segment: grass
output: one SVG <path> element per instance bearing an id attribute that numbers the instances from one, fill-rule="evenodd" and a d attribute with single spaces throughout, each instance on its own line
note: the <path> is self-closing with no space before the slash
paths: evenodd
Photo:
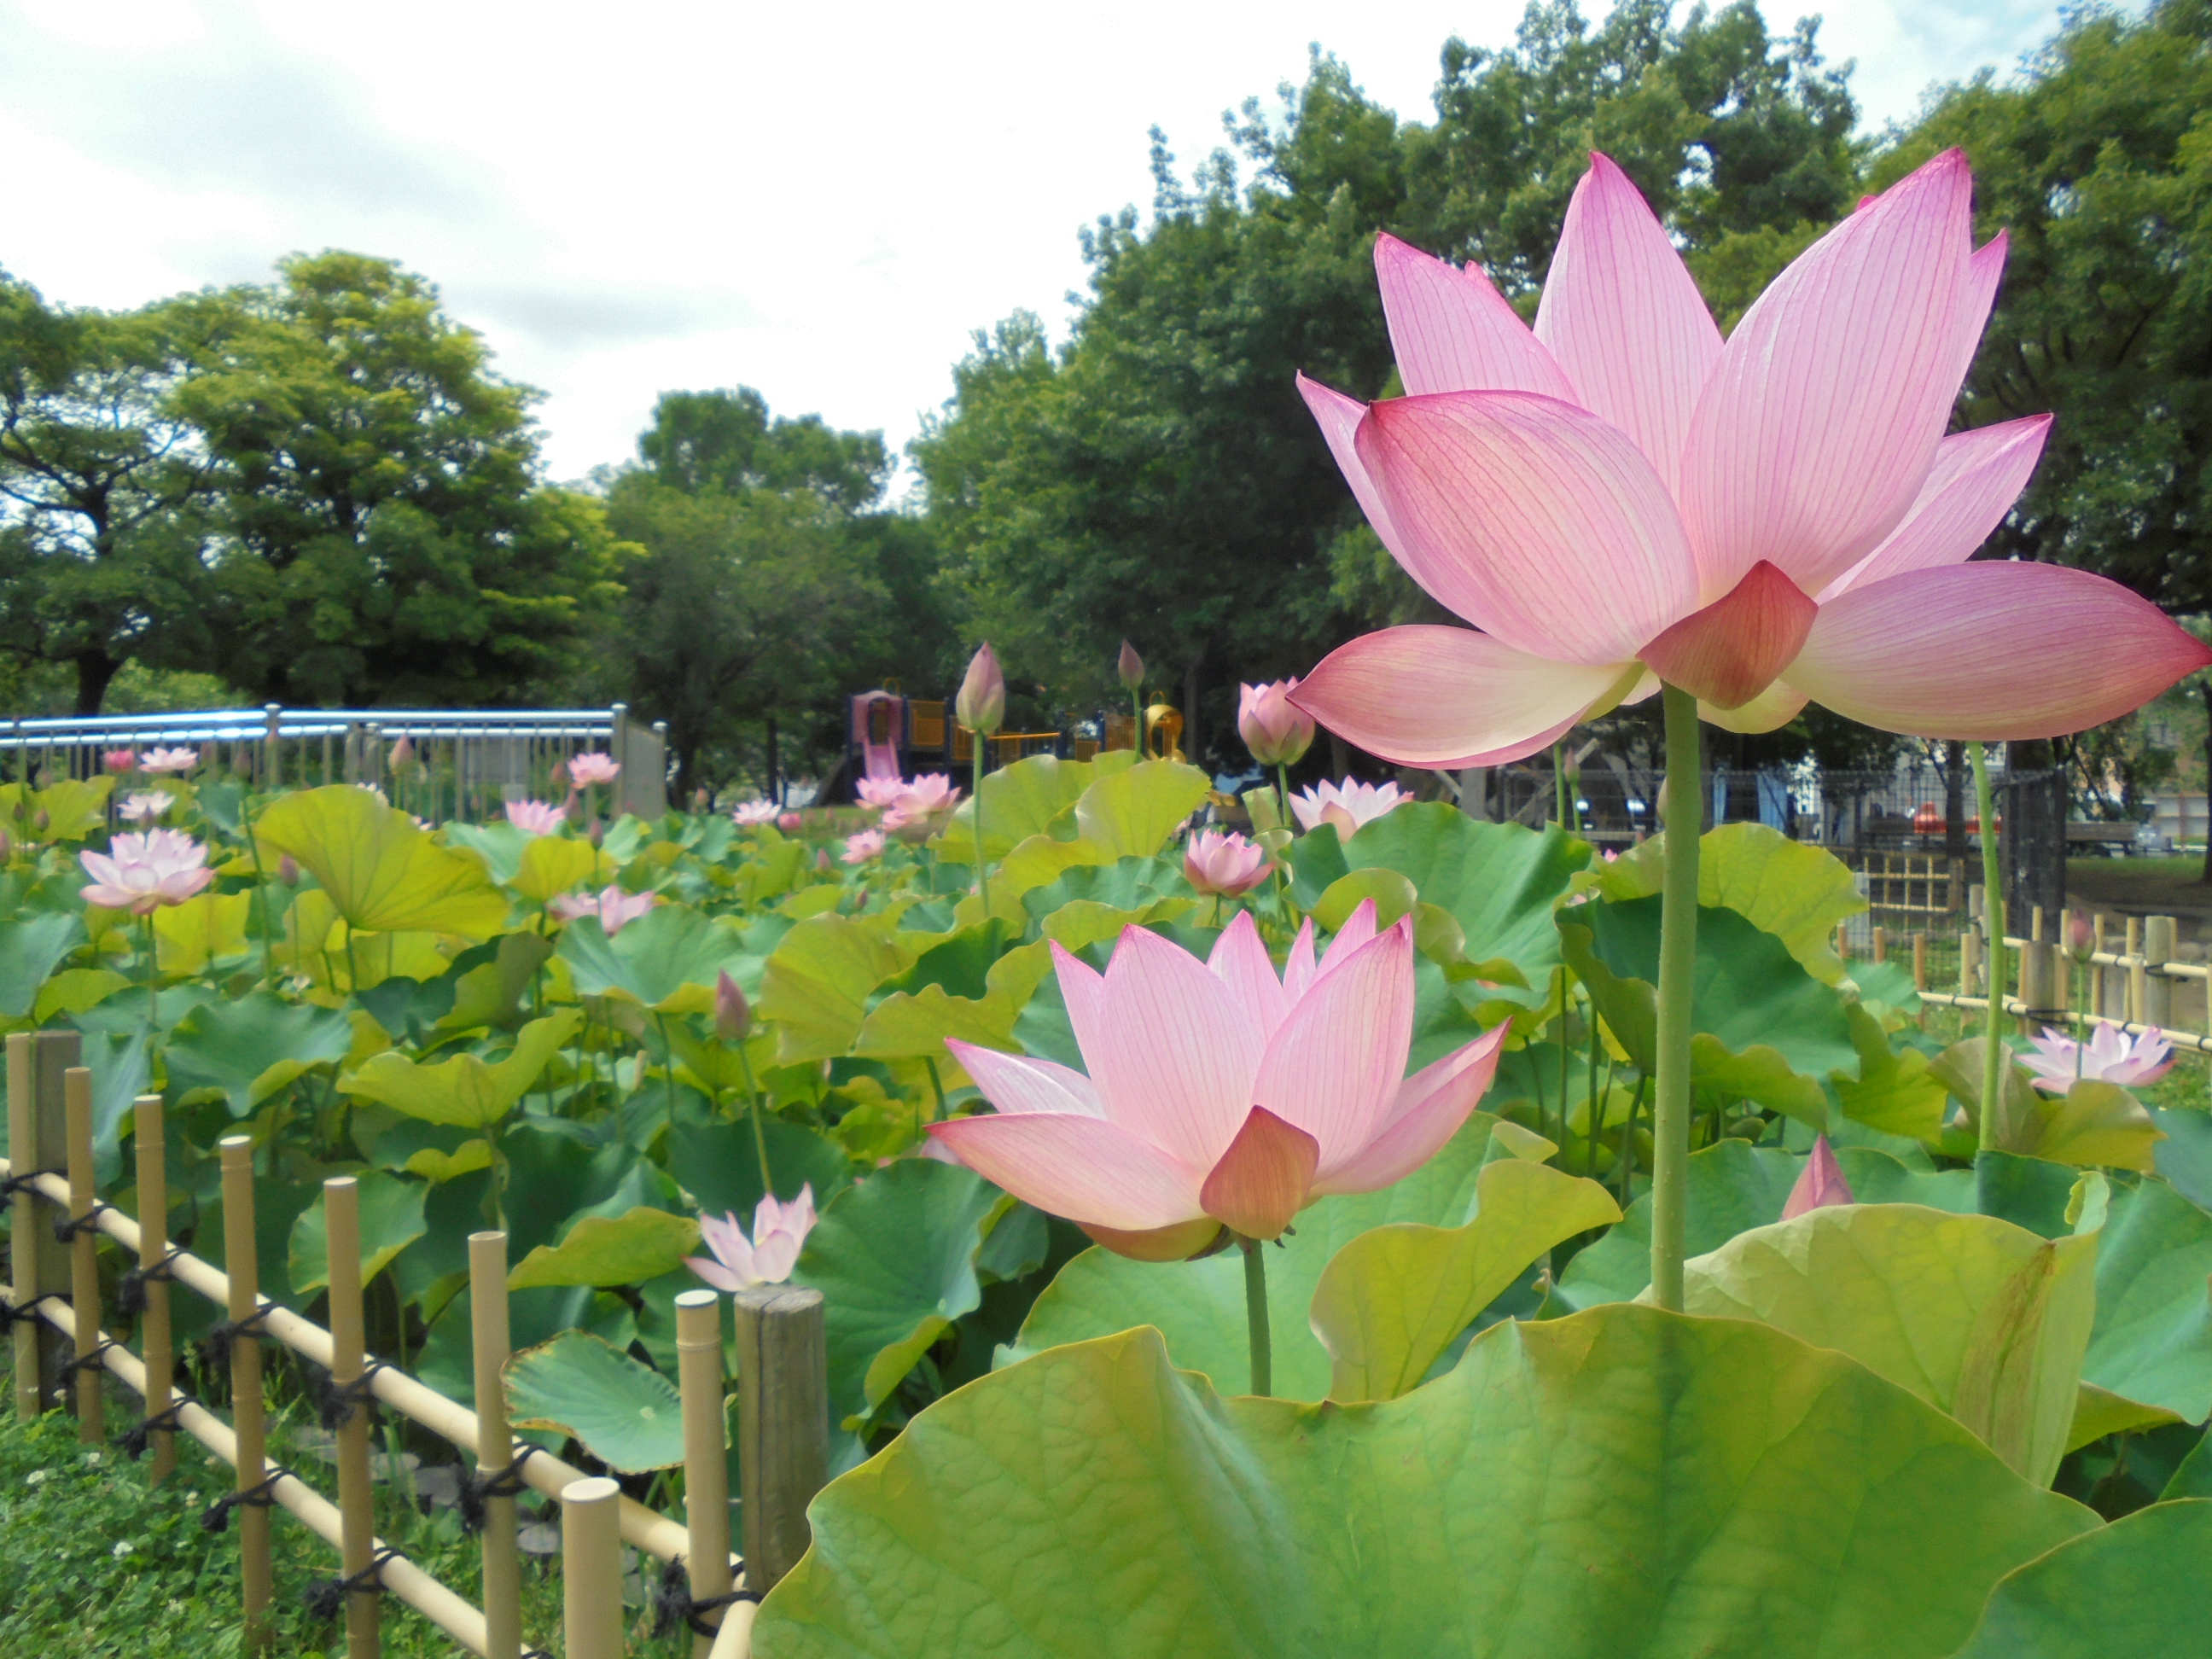
<path id="1" fill-rule="evenodd" d="M 2118 880 L 2161 878 L 2169 881 L 2196 881 L 2204 870 L 2204 856 L 2200 853 L 2166 856 L 2110 858 L 2098 857 L 2069 859 L 2067 863 L 2069 883 L 2082 878 Z"/>

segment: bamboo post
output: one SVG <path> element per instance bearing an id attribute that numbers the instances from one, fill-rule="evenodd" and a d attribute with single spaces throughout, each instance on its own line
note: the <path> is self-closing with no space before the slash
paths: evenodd
<path id="1" fill-rule="evenodd" d="M 1979 952 L 1979 935 L 1970 927 L 1960 933 L 1960 976 L 1959 994 L 1964 998 L 1978 994 Z"/>
<path id="2" fill-rule="evenodd" d="M 7 1036 L 9 1129 L 11 1172 L 19 1177 L 40 1167 L 35 1105 L 36 1071 L 33 1034 L 21 1031 Z M 14 1194 L 11 1223 L 12 1289 L 15 1307 L 26 1310 L 40 1293 L 40 1252 L 35 1244 L 38 1234 L 37 1197 L 28 1187 L 19 1187 Z M 15 1322 L 12 1332 L 15 1409 L 19 1419 L 28 1421 L 40 1412 L 40 1321 L 33 1317 Z"/>
<path id="3" fill-rule="evenodd" d="M 469 1238 L 470 1285 L 477 1435 L 477 1463 L 480 1479 L 489 1480 L 505 1471 L 515 1455 L 504 1397 L 503 1370 L 510 1352 L 511 1336 L 507 1302 L 507 1235 L 500 1231 L 480 1231 Z M 489 1495 L 483 1499 L 482 1577 L 487 1638 L 485 1659 L 518 1659 L 521 1650 L 516 1507 L 514 1497 Z"/>
<path id="4" fill-rule="evenodd" d="M 136 1102 L 134 1141 L 143 1306 L 139 1322 L 146 1377 L 143 1413 L 150 1420 L 169 1410 L 175 1364 L 167 1283 L 151 1275 L 168 1251 L 164 1100 L 158 1093 L 140 1096 Z M 157 1429 L 148 1437 L 151 1462 L 149 1484 L 158 1485 L 176 1468 L 175 1436 L 169 1429 Z"/>
<path id="5" fill-rule="evenodd" d="M 823 1297 L 818 1291 L 778 1285 L 738 1292 L 733 1298 L 738 1383 L 743 1548 L 748 1589 L 764 1595 L 798 1562 L 811 1540 L 805 1509 L 826 1480 L 828 1438 L 825 1331 Z"/>
<path id="6" fill-rule="evenodd" d="M 225 1317 L 234 1326 L 252 1318 L 258 1308 L 252 1138 L 243 1134 L 224 1137 L 219 1144 L 228 1297 Z M 259 1486 L 266 1476 L 262 1351 L 253 1328 L 237 1330 L 230 1345 L 232 1406 L 236 1443 L 235 1490 L 243 1495 Z M 244 1616 L 247 1648 L 258 1651 L 267 1648 L 270 1634 L 267 1616 L 272 1593 L 270 1511 L 265 1504 L 246 1502 L 237 1507 Z"/>
<path id="7" fill-rule="evenodd" d="M 74 1318 L 75 1393 L 80 1443 L 96 1447 L 105 1443 L 103 1369 L 94 1359 L 102 1322 L 99 1283 L 98 1231 L 92 1224 L 97 1196 L 93 1147 L 92 1077 L 89 1069 L 75 1066 L 64 1073 L 67 1134 L 66 1163 L 70 1196 L 71 1285 L 70 1300 Z"/>
<path id="8" fill-rule="evenodd" d="M 2089 970 L 2088 1000 L 2093 1018 L 2104 1019 L 2108 1013 L 2106 971 L 2105 964 L 2093 960 Z M 2109 949 L 2106 938 L 2108 918 L 2104 912 L 2093 913 L 2093 957 L 2106 954 Z"/>
<path id="9" fill-rule="evenodd" d="M 65 1073 L 82 1062 L 82 1038 L 76 1031 L 48 1030 L 34 1035 L 31 1145 L 38 1155 L 33 1169 L 65 1173 L 68 1141 Z M 34 1212 L 27 1239 L 36 1261 L 35 1293 L 65 1298 L 72 1292 L 72 1252 Z M 42 1321 L 34 1327 L 38 1349 L 34 1372 L 41 1410 L 61 1407 L 67 1393 L 67 1364 L 74 1347 L 52 1324 Z"/>
<path id="10" fill-rule="evenodd" d="M 623 1650 L 622 1572 L 617 1512 L 620 1487 L 611 1479 L 595 1476 L 568 1484 L 561 1493 L 562 1512 L 564 1638 L 567 1659 L 621 1659 Z"/>
<path id="11" fill-rule="evenodd" d="M 2147 970 L 2162 967 L 2174 956 L 2177 930 L 2176 919 L 2170 916 L 2147 917 L 2143 932 L 2143 953 L 2147 969 L 2144 1023 L 2164 1029 L 2172 1024 L 2172 981 L 2161 974 L 2151 973 Z"/>
<path id="12" fill-rule="evenodd" d="M 1871 960 L 1877 964 L 1887 963 L 1887 928 L 1876 927 L 1871 930 Z"/>
<path id="13" fill-rule="evenodd" d="M 341 1389 L 358 1382 L 365 1368 L 358 1181 L 351 1176 L 324 1182 L 329 1314 L 332 1348 L 331 1382 Z M 369 1572 L 375 1557 L 374 1503 L 369 1462 L 369 1417 L 365 1406 L 356 1404 L 335 1430 L 335 1450 L 342 1530 L 342 1574 L 349 1581 Z M 349 1589 L 344 1606 L 349 1659 L 378 1659 L 380 1647 L 379 1591 L 366 1583 Z"/>
<path id="14" fill-rule="evenodd" d="M 2148 981 L 2141 952 L 2142 926 L 2140 918 L 2130 916 L 2125 921 L 2124 954 L 2129 962 L 2124 1018 L 2127 1022 L 2141 1022 L 2144 1018 Z"/>
<path id="15" fill-rule="evenodd" d="M 1848 963 L 1850 959 L 1850 954 L 1848 924 L 1840 921 L 1835 928 L 1834 946 L 1835 952 L 1840 961 Z"/>
<path id="16" fill-rule="evenodd" d="M 710 1290 L 684 1291 L 675 1298 L 679 1376 L 685 1448 L 685 1496 L 690 1544 L 686 1559 L 692 1598 L 701 1601 L 728 1595 L 732 1588 L 730 1559 L 729 1516 L 720 1294 Z M 694 1632 L 693 1659 L 708 1659 L 714 1638 Z M 718 1612 L 704 1615 L 709 1624 L 720 1623 Z"/>
<path id="17" fill-rule="evenodd" d="M 1925 930 L 1914 931 L 1911 937 L 1913 980 L 1916 990 L 1924 992 L 1929 988 L 1928 970 L 1928 945 L 1929 935 Z"/>
<path id="18" fill-rule="evenodd" d="M 2029 937 L 2032 942 L 2039 942 L 2044 939 L 2045 924 L 2044 906 L 2039 905 L 2031 907 L 2031 930 Z"/>

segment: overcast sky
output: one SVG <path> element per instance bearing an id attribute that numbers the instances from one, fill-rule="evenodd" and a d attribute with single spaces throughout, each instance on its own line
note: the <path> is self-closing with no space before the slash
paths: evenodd
<path id="1" fill-rule="evenodd" d="M 337 246 L 396 258 L 440 283 L 450 311 L 486 335 L 505 374 L 544 389 L 548 470 L 557 478 L 626 458 L 659 391 L 750 383 L 781 413 L 809 412 L 903 443 L 945 398 L 971 331 L 1024 306 L 1065 326 L 1066 292 L 1084 281 L 1075 233 L 1098 214 L 1150 200 L 1146 130 L 1164 126 L 1186 171 L 1218 142 L 1223 109 L 1303 77 L 1310 41 L 1336 53 L 1371 94 L 1410 118 L 1427 119 L 1443 39 L 1508 43 L 1522 0 L 1390 0 L 1389 4 L 1125 0 L 1109 5 L 684 3 L 491 4 L 483 0 L 198 3 L 190 0 L 0 0 L 0 145 L 10 161 L 0 263 L 56 301 L 120 308 L 204 284 L 264 279 L 283 253 Z M 2055 27 L 2056 7 L 2027 0 L 1852 0 L 1831 8 L 1820 37 L 1830 60 L 1856 59 L 1854 84 L 1870 126 L 1911 115 L 1925 88 L 1992 64 L 2008 70 Z M 1778 33 L 1812 4 L 1762 3 Z"/>

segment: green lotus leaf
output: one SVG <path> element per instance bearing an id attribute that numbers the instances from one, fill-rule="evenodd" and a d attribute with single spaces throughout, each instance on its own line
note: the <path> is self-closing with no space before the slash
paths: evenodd
<path id="1" fill-rule="evenodd" d="M 1699 837 L 1699 905 L 1732 909 L 1761 930 L 1776 935 L 1808 973 L 1825 984 L 1835 985 L 1845 977 L 1846 968 L 1832 949 L 1837 924 L 1869 908 L 1849 867 L 1822 847 L 1790 839 L 1767 825 L 1743 823 L 1718 826 Z M 1592 866 L 1576 884 L 1611 900 L 1656 897 L 1663 887 L 1665 837 L 1663 833 L 1644 841 L 1613 861 Z"/>
<path id="2" fill-rule="evenodd" d="M 64 779 L 40 790 L 27 792 L 21 782 L 0 786 L 0 816 L 11 828 L 32 823 L 41 811 L 47 815 L 46 829 L 29 830 L 27 839 L 57 844 L 86 838 L 107 826 L 106 804 L 117 781 L 109 775 L 87 779 Z"/>
<path id="3" fill-rule="evenodd" d="M 799 921 L 777 944 L 763 972 L 756 1012 L 779 1025 L 779 1062 L 787 1064 L 842 1056 L 848 1052 L 866 1016 L 870 992 L 912 965 L 919 951 L 908 941 L 844 915 L 823 915 Z"/>
<path id="4" fill-rule="evenodd" d="M 265 809 L 253 826 L 264 863 L 271 866 L 287 853 L 312 874 L 338 914 L 355 931 L 386 933 L 426 931 L 485 940 L 501 930 L 507 921 L 508 901 L 478 860 L 442 848 L 406 814 L 386 805 L 366 790 L 347 785 L 335 785 L 282 796 Z"/>
<path id="5" fill-rule="evenodd" d="M 2179 1415 L 2167 1409 L 2130 1401 L 2091 1383 L 2081 1383 L 2065 1448 L 2069 1453 L 2109 1435 L 2136 1431 L 2181 1422 Z"/>
<path id="6" fill-rule="evenodd" d="M 510 1029 L 519 1023 L 522 1002 L 540 969 L 553 954 L 553 942 L 533 932 L 501 934 L 490 959 L 465 971 L 454 983 L 452 1005 L 435 1022 L 441 1031 L 463 1031 L 483 1026 Z"/>
<path id="7" fill-rule="evenodd" d="M 516 873 L 508 883 L 522 896 L 541 904 L 598 879 L 601 854 L 586 841 L 559 836 L 533 836 L 523 850 Z"/>
<path id="8" fill-rule="evenodd" d="M 1099 775 L 1076 802 L 1073 814 L 1080 836 L 1114 857 L 1149 857 L 1159 852 L 1185 820 L 1205 802 L 1212 787 L 1207 775 L 1198 768 L 1170 760 L 1147 760 Z M 986 830 L 990 830 L 989 804 L 986 803 Z"/>
<path id="9" fill-rule="evenodd" d="M 534 1084 L 548 1062 L 581 1024 L 581 1012 L 571 1006 L 523 1026 L 508 1055 L 495 1063 L 466 1053 L 432 1064 L 422 1064 L 391 1049 L 370 1057 L 359 1069 L 341 1078 L 338 1086 L 344 1092 L 379 1101 L 408 1115 L 432 1122 L 478 1130 L 488 1128 L 507 1115 Z"/>
<path id="10" fill-rule="evenodd" d="M 2164 1109 L 2151 1108 L 2148 1115 L 2165 1137 L 2154 1148 L 2155 1172 L 2200 1207 L 2212 1206 L 2212 1113 L 2196 1109 Z"/>
<path id="11" fill-rule="evenodd" d="M 0 924 L 0 1014 L 18 1020 L 30 1014 L 44 984 L 61 962 L 87 938 L 82 915 L 70 911 L 29 914 Z"/>
<path id="12" fill-rule="evenodd" d="M 677 1389 L 665 1376 L 590 1332 L 569 1331 L 512 1355 L 504 1370 L 510 1418 L 516 1428 L 550 1430 L 575 1437 L 599 1460 L 620 1473 L 638 1474 L 678 1466 L 684 1460 L 680 1403 Z"/>
<path id="13" fill-rule="evenodd" d="M 287 1001 L 269 990 L 258 989 L 233 1002 L 210 1001 L 193 1009 L 179 1023 L 163 1050 L 170 1083 L 185 1089 L 210 1088 L 222 1091 L 233 1117 L 245 1118 L 264 1101 L 307 1072 L 345 1060 L 353 1045 L 354 1030 L 344 1012 Z"/>
<path id="14" fill-rule="evenodd" d="M 2205 1562 L 2212 1558 L 2212 1499 L 2160 1502 L 2061 1545 L 2006 1576 L 1993 1590 L 1980 1621 L 1954 1659 L 2175 1659 L 2206 1639 Z"/>
<path id="15" fill-rule="evenodd" d="M 1090 762 L 1066 761 L 1052 756 L 1034 756 L 987 772 L 981 783 L 987 859 L 1003 859 L 1024 841 L 1059 829 L 1065 815 L 1067 833 L 1054 839 L 1073 839 L 1073 807 L 1093 783 L 1140 763 L 1134 750 L 1103 751 Z M 973 860 L 975 842 L 975 799 L 963 799 L 932 847 L 945 860 L 964 863 Z"/>
<path id="16" fill-rule="evenodd" d="M 1354 870 L 1330 884 L 1317 899 L 1310 913 L 1320 926 L 1334 933 L 1341 930 L 1362 902 L 1372 900 L 1376 907 L 1376 924 L 1378 928 L 1388 927 L 1418 908 L 1422 902 L 1411 880 L 1397 871 L 1379 867 Z"/>
<path id="17" fill-rule="evenodd" d="M 697 1220 L 651 1206 L 635 1206 L 619 1217 L 580 1217 L 557 1245 L 536 1247 L 509 1274 L 509 1289 L 555 1285 L 634 1285 L 674 1271 L 699 1249 L 701 1233 Z"/>
<path id="18" fill-rule="evenodd" d="M 865 1659 L 988 1653 L 1006 1659 L 1389 1659 L 1474 1652 L 1505 1659 L 1694 1654 L 1704 1659 L 1944 1659 L 1965 1639 L 2001 1576 L 2097 1524 L 2087 1509 L 2023 1482 L 1960 1425 L 1850 1361 L 1764 1326 L 1620 1306 L 1542 1324 L 1502 1322 L 1477 1338 L 1455 1370 L 1398 1401 L 1347 1407 L 1218 1397 L 1202 1380 L 1175 1370 L 1157 1332 L 1141 1329 L 1056 1350 L 974 1383 L 921 1413 L 887 1451 L 829 1486 L 811 1506 L 813 1548 L 764 1602 L 753 1637 L 760 1659 Z"/>
<path id="19" fill-rule="evenodd" d="M 380 1170 L 368 1170 L 357 1175 L 361 1255 L 361 1282 L 365 1287 L 426 1231 L 424 1207 L 428 1188 L 423 1182 L 402 1179 Z M 292 1222 L 288 1257 L 288 1269 L 294 1294 L 301 1296 L 327 1285 L 329 1257 L 325 1191 Z"/>
<path id="20" fill-rule="evenodd" d="M 1860 1059 L 1856 1078 L 1836 1073 L 1831 1079 L 1846 1117 L 1886 1133 L 1931 1142 L 1940 1134 L 1949 1097 L 1944 1082 L 1931 1073 L 1929 1056 L 1915 1048 L 1893 1049 L 1879 1021 L 1861 1004 L 1851 1004 L 1844 1010 L 1851 1040 Z"/>
<path id="21" fill-rule="evenodd" d="M 249 950 L 246 931 L 256 901 L 256 895 L 204 892 L 179 905 L 163 907 L 153 915 L 158 964 L 163 975 L 198 975 L 216 962 L 242 957 Z"/>
<path id="22" fill-rule="evenodd" d="M 754 1210 L 765 1193 L 750 1124 L 744 1121 L 678 1122 L 671 1131 L 669 1162 L 684 1189 L 694 1197 L 702 1214 L 734 1214 L 750 1229 Z M 803 1126 L 787 1122 L 770 1115 L 761 1125 L 777 1196 L 787 1201 L 798 1196 L 803 1186 L 810 1186 L 818 1213 L 852 1179 L 852 1165 L 842 1148 L 826 1136 Z"/>
<path id="23" fill-rule="evenodd" d="M 2025 1109 L 2007 1127 L 1998 1144 L 2007 1150 L 2074 1166 L 2121 1168 L 2148 1172 L 2154 1168 L 2156 1146 L 2164 1133 L 2133 1092 L 2102 1079 L 2078 1079 L 2063 1097 L 2034 1091 Z"/>
<path id="24" fill-rule="evenodd" d="M 2187 1422 L 2203 1422 L 2212 1411 L 2212 1292 L 2208 1292 L 2208 1276 L 2212 1276 L 2212 1216 L 2154 1177 L 2113 1191 L 2100 1239 L 2096 1278 L 2096 1318 L 2083 1368 L 2085 1379 L 2129 1400 L 2171 1410 Z"/>
<path id="25" fill-rule="evenodd" d="M 597 916 L 583 916 L 563 927 L 556 953 L 568 963 L 578 994 L 626 1000 L 662 1013 L 711 1013 L 719 974 L 733 970 L 749 953 L 740 924 L 730 917 L 708 917 L 683 904 L 662 904 L 625 924 L 610 939 Z"/>

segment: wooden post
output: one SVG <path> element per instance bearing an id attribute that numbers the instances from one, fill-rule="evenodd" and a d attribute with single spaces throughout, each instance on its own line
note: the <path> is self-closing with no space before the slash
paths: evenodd
<path id="1" fill-rule="evenodd" d="M 1928 933 L 1923 929 L 1912 933 L 1912 971 L 1916 990 L 1924 992 L 1929 988 L 1928 972 Z"/>
<path id="2" fill-rule="evenodd" d="M 91 1072 L 76 1066 L 64 1072 L 67 1177 L 70 1191 L 70 1218 L 75 1229 L 70 1244 L 72 1310 L 74 1315 L 75 1393 L 80 1443 L 97 1447 L 105 1443 L 103 1388 L 105 1367 L 88 1361 L 96 1350 L 102 1322 L 99 1281 L 98 1231 L 92 1224 L 97 1199 L 93 1148 Z"/>
<path id="3" fill-rule="evenodd" d="M 2106 975 L 2105 963 L 2092 962 L 2089 971 L 2088 997 L 2093 1019 L 2104 1019 L 2108 1014 Z M 2100 956 L 2108 952 L 2107 934 L 2108 918 L 2105 913 L 2097 912 L 2093 915 L 2093 954 Z"/>
<path id="4" fill-rule="evenodd" d="M 139 1265 L 143 1273 L 143 1308 L 139 1322 L 146 1381 L 143 1411 L 149 1420 L 169 1409 L 175 1364 L 167 1283 L 150 1275 L 168 1252 L 164 1100 L 158 1093 L 140 1096 L 136 1102 L 134 1143 L 140 1240 Z M 149 1484 L 158 1485 L 174 1470 L 177 1462 L 174 1432 L 158 1428 L 148 1437 L 151 1462 Z"/>
<path id="5" fill-rule="evenodd" d="M 9 1129 L 11 1174 L 21 1177 L 40 1167 L 35 1105 L 36 1066 L 33 1034 L 21 1031 L 7 1036 Z M 12 1290 L 16 1307 L 26 1309 L 40 1291 L 37 1199 L 28 1188 L 19 1188 L 14 1194 L 11 1222 Z M 12 1334 L 15 1411 L 19 1419 L 27 1421 L 40 1413 L 40 1322 L 33 1317 L 13 1324 Z"/>
<path id="6" fill-rule="evenodd" d="M 1959 995 L 1967 997 L 1978 994 L 1979 950 L 1980 939 L 1977 932 L 1971 927 L 1960 933 L 1960 977 Z"/>
<path id="7" fill-rule="evenodd" d="M 821 1292 L 775 1285 L 738 1293 L 733 1297 L 738 1383 L 743 1546 L 747 1589 L 764 1595 L 795 1565 L 811 1541 L 805 1507 L 826 1480 L 828 1437 L 825 1327 Z"/>
<path id="8" fill-rule="evenodd" d="M 2041 941 L 2045 936 L 2045 908 L 2039 904 L 2031 907 L 2031 931 L 2029 936 L 2031 941 Z"/>
<path id="9" fill-rule="evenodd" d="M 1835 928 L 1834 945 L 1835 952 L 1840 961 L 1848 963 L 1850 958 L 1848 922 L 1839 922 Z"/>
<path id="10" fill-rule="evenodd" d="M 685 1495 L 690 1544 L 686 1558 L 691 1595 L 700 1601 L 725 1595 L 732 1590 L 720 1310 L 720 1296 L 711 1290 L 684 1291 L 675 1298 L 679 1374 L 685 1448 Z M 714 1638 L 694 1632 L 693 1659 L 707 1659 Z M 720 1613 L 708 1613 L 705 1622 L 719 1625 Z"/>
<path id="11" fill-rule="evenodd" d="M 258 1310 L 252 1138 L 243 1134 L 224 1137 L 219 1143 L 228 1296 L 226 1317 L 234 1325 L 252 1318 Z M 262 1351 L 253 1329 L 237 1331 L 230 1346 L 230 1370 L 236 1450 L 235 1491 L 244 1494 L 260 1486 L 266 1476 Z M 244 1503 L 237 1507 L 246 1645 L 257 1652 L 269 1645 L 268 1611 L 272 1594 L 270 1510 L 265 1503 Z"/>
<path id="12" fill-rule="evenodd" d="M 2143 952 L 2147 969 L 2161 967 L 2174 956 L 2177 931 L 2177 920 L 2170 916 L 2147 917 L 2143 934 Z M 2172 1024 L 2172 981 L 2161 974 L 2146 973 L 2143 1023 L 2164 1029 Z"/>
<path id="13" fill-rule="evenodd" d="M 2148 981 L 2141 953 L 2141 920 L 2130 915 L 2125 921 L 2124 955 L 2129 960 L 2124 1019 L 2128 1022 L 2141 1022 L 2144 1017 Z"/>
<path id="14" fill-rule="evenodd" d="M 65 1173 L 68 1142 L 65 1073 L 82 1063 L 82 1038 L 76 1031 L 47 1030 L 33 1035 L 33 1061 L 31 1066 L 33 1132 L 28 1141 L 37 1158 L 28 1169 Z M 36 1267 L 34 1293 L 65 1297 L 72 1293 L 72 1251 L 55 1236 L 46 1217 L 34 1209 L 27 1241 Z M 32 1328 L 38 1345 L 33 1372 L 41 1410 L 61 1407 L 69 1395 L 67 1366 L 73 1349 L 57 1328 L 42 1321 Z"/>
<path id="15" fill-rule="evenodd" d="M 360 1381 L 365 1364 L 358 1182 L 353 1176 L 329 1178 L 323 1183 L 332 1383 L 340 1389 Z M 368 1572 L 374 1560 L 374 1502 L 369 1461 L 369 1419 L 366 1407 L 356 1403 L 336 1430 L 335 1453 L 339 1497 L 342 1572 L 348 1580 Z M 380 1645 L 379 1590 L 366 1584 L 351 1589 L 344 1600 L 348 1659 L 378 1659 Z"/>
<path id="16" fill-rule="evenodd" d="M 477 1464 L 480 1477 L 489 1479 L 505 1471 L 515 1455 L 503 1389 L 503 1370 L 510 1352 L 511 1337 L 507 1302 L 507 1235 L 500 1231 L 482 1231 L 469 1237 L 471 1323 L 477 1429 Z M 483 1500 L 484 1522 L 482 1535 L 482 1579 L 487 1637 L 486 1659 L 518 1659 L 521 1648 L 519 1562 L 515 1499 L 510 1496 L 487 1496 Z"/>
<path id="17" fill-rule="evenodd" d="M 1887 939 L 1887 928 L 1876 927 L 1871 930 L 1871 960 L 1877 964 L 1886 963 Z"/>
<path id="18" fill-rule="evenodd" d="M 563 1624 L 567 1659 L 620 1659 L 623 1650 L 621 1548 L 618 1525 L 619 1486 L 612 1480 L 598 1476 L 569 1483 L 561 1493 L 563 1559 Z"/>

